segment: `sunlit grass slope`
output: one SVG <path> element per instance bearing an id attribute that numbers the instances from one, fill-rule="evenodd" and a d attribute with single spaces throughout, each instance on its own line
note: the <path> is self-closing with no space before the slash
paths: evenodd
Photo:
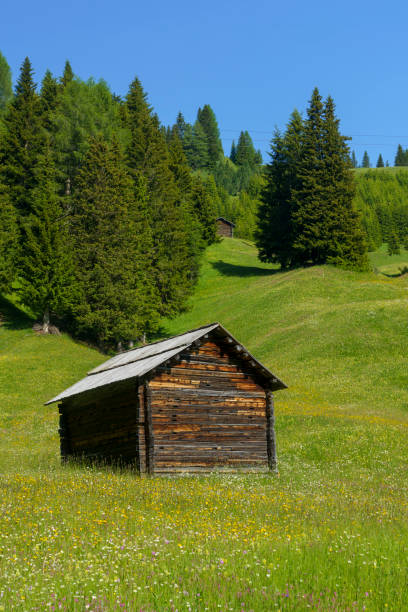
<path id="1" fill-rule="evenodd" d="M 277 410 L 301 413 L 350 415 L 354 418 L 400 418 L 408 422 L 408 276 L 389 278 L 381 274 L 348 272 L 327 266 L 308 268 L 282 273 L 258 261 L 253 245 L 239 240 L 225 240 L 209 249 L 197 292 L 191 302 L 191 310 L 166 326 L 166 332 L 173 334 L 214 320 L 223 324 L 257 357 L 288 384 L 289 390 L 277 394 Z M 382 263 L 385 255 L 379 255 Z"/>
<path id="2" fill-rule="evenodd" d="M 318 267 L 282 273 L 258 262 L 253 245 L 239 240 L 225 240 L 209 249 L 189 312 L 163 326 L 163 335 L 177 333 L 217 319 L 290 386 L 276 395 L 276 422 L 280 476 L 236 474 L 165 478 L 139 478 L 130 473 L 59 466 L 56 406 L 45 407 L 41 404 L 106 358 L 97 352 L 65 337 L 37 337 L 31 330 L 32 321 L 7 302 L 0 303 L 3 320 L 0 331 L 0 610 L 136 611 L 297 610 L 408 610 L 408 276 L 390 277 L 377 273 L 356 274 L 329 267 Z M 389 265 L 383 253 L 379 253 L 374 266 Z"/>

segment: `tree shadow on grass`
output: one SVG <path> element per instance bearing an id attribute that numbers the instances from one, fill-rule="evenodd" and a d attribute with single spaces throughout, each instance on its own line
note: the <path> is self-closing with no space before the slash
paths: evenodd
<path id="1" fill-rule="evenodd" d="M 211 264 L 218 272 L 225 276 L 247 277 L 251 277 L 270 276 L 281 271 L 278 269 L 268 269 L 255 266 L 246 266 L 227 263 L 220 260 Z"/>
<path id="2" fill-rule="evenodd" d="M 9 300 L 3 296 L 0 296 L 0 325 L 4 326 L 5 328 L 14 330 L 31 328 L 34 322 L 32 318 L 17 307 Z"/>

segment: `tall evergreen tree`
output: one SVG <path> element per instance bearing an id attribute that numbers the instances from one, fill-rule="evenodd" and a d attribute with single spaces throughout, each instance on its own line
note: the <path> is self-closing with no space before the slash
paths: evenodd
<path id="1" fill-rule="evenodd" d="M 234 163 L 236 163 L 236 149 L 235 140 L 233 140 L 232 143 L 231 147 L 230 156 L 229 155 L 230 160 Z"/>
<path id="2" fill-rule="evenodd" d="M 383 168 L 384 166 L 384 162 L 381 154 L 380 152 L 376 165 L 377 168 Z"/>
<path id="3" fill-rule="evenodd" d="M 236 150 L 236 164 L 240 166 L 247 165 L 251 168 L 254 168 L 257 164 L 257 153 L 255 149 L 251 138 L 248 131 L 241 131 L 239 138 L 238 143 Z"/>
<path id="4" fill-rule="evenodd" d="M 201 235 L 204 243 L 209 245 L 215 242 L 217 235 L 215 219 L 216 219 L 216 212 L 214 202 L 208 189 L 207 191 L 205 184 L 197 177 L 195 177 L 191 196 L 192 207 L 200 224 Z"/>
<path id="5" fill-rule="evenodd" d="M 353 209 L 354 184 L 346 138 L 339 134 L 339 120 L 335 117 L 333 100 L 329 97 L 324 106 L 317 87 L 312 95 L 305 124 L 303 151 L 297 167 L 299 185 L 293 192 L 293 204 L 295 208 L 293 215 L 293 223 L 295 260 L 301 263 L 332 263 L 357 269 L 367 268 L 366 248 L 357 213 Z"/>
<path id="6" fill-rule="evenodd" d="M 16 207 L 21 215 L 29 214 L 31 207 L 30 197 L 32 190 L 36 185 L 35 169 L 38 155 L 43 151 L 45 140 L 45 133 L 42 125 L 41 106 L 40 99 L 36 91 L 36 86 L 33 80 L 33 73 L 30 61 L 27 57 L 23 63 L 16 87 L 15 95 L 4 116 L 5 132 L 3 140 L 0 144 L 1 170 L 2 176 L 0 177 L 9 191 L 11 203 Z"/>
<path id="7" fill-rule="evenodd" d="M 51 136 L 54 129 L 53 114 L 58 106 L 59 96 L 59 88 L 57 80 L 53 77 L 51 72 L 47 70 L 43 79 L 41 89 L 40 98 L 42 113 L 42 124 L 47 131 L 49 136 Z"/>
<path id="8" fill-rule="evenodd" d="M 16 261 L 18 250 L 18 229 L 16 216 L 14 207 L 11 205 L 6 188 L 0 182 L 0 291 L 3 292 L 9 291 L 16 276 Z"/>
<path id="9" fill-rule="evenodd" d="M 12 84 L 11 71 L 9 66 L 4 56 L 0 53 L 0 116 L 4 111 L 9 101 L 11 100 L 13 92 L 12 91 Z"/>
<path id="10" fill-rule="evenodd" d="M 258 213 L 258 228 L 256 234 L 256 241 L 261 261 L 278 262 L 284 268 L 295 264 L 293 246 L 293 214 L 292 191 L 297 187 L 298 181 L 296 172 L 302 151 L 304 125 L 299 113 L 296 109 L 291 116 L 285 133 L 282 137 L 279 131 L 276 131 L 271 143 L 270 162 L 266 167 L 265 172 L 266 184 L 261 195 L 261 202 Z"/>
<path id="11" fill-rule="evenodd" d="M 215 114 L 210 105 L 206 104 L 203 108 L 198 108 L 197 121 L 201 124 L 207 139 L 208 163 L 208 168 L 213 169 L 223 156 L 223 150 L 218 125 Z"/>
<path id="12" fill-rule="evenodd" d="M 154 330 L 157 324 L 159 303 L 149 259 L 151 255 L 149 226 L 146 213 L 145 188 L 143 181 L 139 180 L 137 190 L 125 166 L 124 160 L 116 141 L 110 146 L 99 136 L 92 140 L 77 177 L 77 188 L 73 197 L 74 208 L 73 229 L 78 280 L 82 296 L 76 306 L 76 319 L 77 331 L 93 338 L 99 345 L 106 346 L 137 339 L 150 330 Z"/>
<path id="13" fill-rule="evenodd" d="M 55 177 L 55 170 L 50 149 L 46 148 L 44 154 L 38 156 L 35 172 L 38 181 L 31 194 L 31 213 L 23 220 L 22 229 L 24 248 L 21 253 L 19 261 L 19 277 L 21 284 L 21 300 L 42 318 L 44 332 L 48 332 L 52 314 L 62 317 L 70 313 L 74 300 L 74 265 L 70 238 L 67 221 L 62 209 Z"/>
<path id="14" fill-rule="evenodd" d="M 191 167 L 194 169 L 200 169 L 209 168 L 211 164 L 210 163 L 208 143 L 207 136 L 201 123 L 197 120 L 192 127 L 191 142 L 190 148 L 186 150 L 187 157 L 188 159 L 190 154 Z M 188 130 L 186 130 L 186 136 L 189 137 Z"/>
<path id="15" fill-rule="evenodd" d="M 402 147 L 400 143 L 398 146 L 397 152 L 395 157 L 394 166 L 404 166 L 408 165 L 407 152 Z"/>
<path id="16" fill-rule="evenodd" d="M 160 131 L 157 120 L 147 102 L 147 98 L 139 80 L 135 79 L 131 85 L 126 101 L 127 109 L 127 125 L 130 132 L 130 139 L 127 154 L 127 164 L 135 180 L 142 177 L 147 183 L 147 199 L 149 207 L 149 217 L 153 242 L 153 277 L 160 296 L 160 311 L 162 315 L 172 316 L 184 308 L 186 299 L 191 291 L 197 277 L 199 263 L 197 247 L 193 236 L 198 227 L 188 207 L 185 203 L 171 168 L 171 159 L 166 143 Z"/>
<path id="17" fill-rule="evenodd" d="M 396 255 L 400 254 L 400 248 L 397 237 L 396 232 L 392 232 L 389 237 L 388 242 L 387 249 L 388 255 Z"/>
<path id="18" fill-rule="evenodd" d="M 354 149 L 352 152 L 351 159 L 351 163 L 353 168 L 357 168 L 358 166 L 358 164 L 356 156 Z"/>
<path id="19" fill-rule="evenodd" d="M 369 157 L 367 151 L 364 151 L 362 163 L 362 167 L 365 168 L 370 168 L 371 166 Z"/>
<path id="20" fill-rule="evenodd" d="M 64 89 L 73 79 L 74 78 L 74 74 L 71 66 L 69 61 L 67 60 L 66 60 L 62 77 L 61 78 L 61 84 Z"/>
<path id="21" fill-rule="evenodd" d="M 300 138 L 296 139 L 298 153 L 293 164 L 288 163 L 285 139 L 277 135 L 272 147 L 272 160 L 268 168 L 267 183 L 259 213 L 259 227 L 257 239 L 261 259 L 265 261 L 279 261 L 283 266 L 294 265 L 331 263 L 357 269 L 363 269 L 367 266 L 366 247 L 358 216 L 352 205 L 354 186 L 349 150 L 345 138 L 339 132 L 339 120 L 335 117 L 333 100 L 329 97 L 324 105 L 317 88 L 314 89 Z"/>
<path id="22" fill-rule="evenodd" d="M 177 116 L 175 127 L 176 127 L 179 138 L 183 143 L 185 132 L 187 124 L 182 113 L 180 111 Z"/>

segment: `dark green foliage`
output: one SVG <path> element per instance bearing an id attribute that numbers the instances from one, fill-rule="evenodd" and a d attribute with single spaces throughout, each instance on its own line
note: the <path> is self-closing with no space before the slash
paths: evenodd
<path id="1" fill-rule="evenodd" d="M 395 232 L 392 232 L 390 236 L 389 236 L 387 248 L 388 255 L 396 255 L 400 254 L 400 248 L 399 246 L 397 237 Z"/>
<path id="2" fill-rule="evenodd" d="M 206 137 L 208 157 L 208 168 L 213 169 L 223 156 L 223 150 L 220 138 L 219 130 L 215 114 L 210 105 L 206 104 L 202 109 L 198 108 L 197 120 L 200 124 Z"/>
<path id="3" fill-rule="evenodd" d="M 42 113 L 43 114 L 42 123 L 50 137 L 53 131 L 53 114 L 58 106 L 59 96 L 59 86 L 57 80 L 53 77 L 51 72 L 47 70 L 43 79 L 41 88 L 40 97 Z"/>
<path id="4" fill-rule="evenodd" d="M 73 230 L 80 296 L 75 309 L 75 315 L 77 332 L 93 339 L 101 345 L 110 345 L 139 338 L 147 331 L 154 330 L 157 324 L 159 303 L 154 285 L 150 259 L 151 255 L 151 238 L 147 215 L 144 185 L 140 180 L 137 191 L 125 166 L 119 146 L 115 142 L 110 146 L 100 137 L 92 140 L 77 177 L 77 186 L 73 202 L 74 207 Z"/>
<path id="5" fill-rule="evenodd" d="M 355 200 L 355 204 L 361 213 L 366 237 L 371 250 L 378 248 L 383 243 L 388 243 L 390 236 L 395 233 L 400 244 L 404 241 L 405 236 L 408 232 L 408 172 L 402 169 L 396 172 L 386 170 L 379 172 L 374 169 L 363 173 L 357 172 L 356 177 L 356 184 L 357 188 Z"/>
<path id="6" fill-rule="evenodd" d="M 61 78 L 61 84 L 64 89 L 74 78 L 74 72 L 73 74 L 72 68 L 69 61 L 67 60 L 64 67 L 63 75 Z"/>
<path id="7" fill-rule="evenodd" d="M 362 167 L 365 168 L 370 168 L 371 166 L 369 157 L 367 151 L 364 151 L 362 163 Z"/>
<path id="8" fill-rule="evenodd" d="M 284 268 L 294 264 L 293 239 L 294 241 L 292 219 L 293 211 L 292 192 L 298 185 L 297 167 L 299 162 L 302 149 L 304 126 L 299 112 L 295 110 L 292 114 L 283 137 L 277 130 L 271 143 L 270 161 L 265 170 L 266 183 L 263 193 L 258 215 L 259 219 L 256 240 L 261 261 L 268 261 L 280 263 Z"/>
<path id="9" fill-rule="evenodd" d="M 9 192 L 11 202 L 18 210 L 21 215 L 26 215 L 30 213 L 31 209 L 30 195 L 32 190 L 36 185 L 35 169 L 38 155 L 42 153 L 45 141 L 45 132 L 42 125 L 42 112 L 40 99 L 36 92 L 36 86 L 33 80 L 33 73 L 29 59 L 25 58 L 16 87 L 15 96 L 9 105 L 4 116 L 5 133 L 0 146 L 2 180 Z"/>
<path id="10" fill-rule="evenodd" d="M 55 170 L 50 150 L 46 149 L 43 155 L 39 155 L 35 171 L 37 186 L 31 191 L 31 213 L 22 221 L 22 247 L 19 259 L 19 277 L 21 284 L 21 301 L 43 320 L 44 330 L 47 331 L 51 316 L 56 314 L 59 319 L 70 313 L 75 298 L 74 263 L 68 221 L 62 207 L 55 178 Z"/>
<path id="11" fill-rule="evenodd" d="M 215 203 L 212 197 L 212 190 L 208 190 L 201 180 L 197 176 L 193 183 L 191 195 L 191 201 L 194 213 L 200 223 L 201 235 L 204 242 L 209 245 L 215 242 L 217 236 L 215 218 L 216 220 L 216 208 Z"/>
<path id="12" fill-rule="evenodd" d="M 293 222 L 295 263 L 331 263 L 356 269 L 364 269 L 368 267 L 366 248 L 358 215 L 354 210 L 352 204 L 355 188 L 346 139 L 339 133 L 339 120 L 335 117 L 333 100 L 329 97 L 324 106 L 317 88 L 313 92 L 307 113 L 302 150 L 296 170 L 299 183 L 292 192 L 292 204 L 295 209 L 292 216 Z"/>
<path id="13" fill-rule="evenodd" d="M 175 158 L 171 159 L 166 143 L 158 124 L 157 117 L 153 114 L 139 80 L 135 79 L 131 85 L 126 101 L 126 124 L 131 134 L 127 152 L 127 163 L 133 177 L 137 180 L 143 179 L 146 183 L 150 225 L 153 239 L 152 276 L 160 298 L 159 302 L 160 314 L 167 316 L 174 315 L 184 308 L 186 300 L 197 278 L 200 254 L 202 247 L 199 225 L 186 198 L 182 193 L 176 182 L 182 178 L 174 166 Z"/>
<path id="14" fill-rule="evenodd" d="M 381 154 L 380 153 L 376 164 L 377 169 L 378 168 L 383 168 L 384 166 L 384 162 Z"/>
<path id="15" fill-rule="evenodd" d="M 400 144 L 399 144 L 395 158 L 394 165 L 397 166 L 408 166 L 408 149 L 404 150 Z"/>
<path id="16" fill-rule="evenodd" d="M 352 205 L 354 186 L 350 157 L 345 137 L 340 135 L 338 127 L 339 121 L 335 116 L 333 100 L 329 97 L 324 105 L 317 88 L 313 92 L 306 119 L 303 123 L 298 113 L 294 113 L 284 136 L 276 133 L 272 143 L 271 161 L 267 169 L 266 186 L 259 212 L 259 227 L 257 235 L 257 242 L 261 261 L 279 261 L 283 267 L 310 264 L 330 263 L 356 269 L 365 269 L 368 265 L 365 244 L 359 218 Z"/>
<path id="17" fill-rule="evenodd" d="M 247 131 L 241 131 L 236 149 L 235 161 L 236 165 L 241 166 L 246 165 L 253 170 L 259 165 L 259 152 L 256 151 L 253 145 L 252 139 Z"/>
<path id="18" fill-rule="evenodd" d="M 9 66 L 4 56 L 0 53 L 0 116 L 4 111 L 9 101 L 11 100 L 13 92 L 12 91 L 12 84 L 11 71 Z"/>
<path id="19" fill-rule="evenodd" d="M 11 204 L 5 187 L 0 182 L 0 291 L 5 292 L 10 290 L 16 275 L 16 260 L 18 249 L 18 231 L 15 210 Z"/>
<path id="20" fill-rule="evenodd" d="M 353 168 L 357 168 L 358 166 L 358 164 L 356 156 L 354 149 L 352 152 L 351 159 L 351 163 Z"/>
<path id="21" fill-rule="evenodd" d="M 179 112 L 177 116 L 176 123 L 174 127 L 176 128 L 180 141 L 182 142 L 184 141 L 186 126 L 187 128 L 187 124 L 181 112 Z"/>
<path id="22" fill-rule="evenodd" d="M 229 158 L 235 165 L 236 161 L 236 147 L 234 139 L 232 142 L 230 154 Z"/>
<path id="23" fill-rule="evenodd" d="M 112 94 L 104 81 L 95 82 L 91 79 L 86 82 L 76 79 L 67 82 L 64 88 L 60 93 L 57 107 L 52 115 L 52 121 L 53 145 L 60 187 L 60 193 L 64 193 L 67 179 L 70 179 L 73 190 L 75 190 L 75 175 L 88 149 L 90 138 L 102 135 L 109 143 L 115 135 L 122 143 L 126 143 L 126 132 L 122 126 L 122 112 L 120 104 L 114 100 Z"/>

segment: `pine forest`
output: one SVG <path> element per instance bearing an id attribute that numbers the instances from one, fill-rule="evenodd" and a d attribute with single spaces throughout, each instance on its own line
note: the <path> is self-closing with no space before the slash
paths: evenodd
<path id="1" fill-rule="evenodd" d="M 102 348 L 126 348 L 156 333 L 162 317 L 173 317 L 184 311 L 197 281 L 203 249 L 217 240 L 215 220 L 219 215 L 235 223 L 235 236 L 257 242 L 260 260 L 279 263 L 282 268 L 327 263 L 360 270 L 368 268 L 367 252 L 387 243 L 389 253 L 398 253 L 401 245 L 408 247 L 408 171 L 385 167 L 381 154 L 373 171 L 366 153 L 360 168 L 340 130 L 333 99 L 323 100 L 315 88 L 304 119 L 295 109 L 284 133 L 276 131 L 271 140 L 270 161 L 265 165 L 247 130 L 242 130 L 227 156 L 223 150 L 217 118 L 209 103 L 198 108 L 195 123 L 188 123 L 180 111 L 172 126 L 163 125 L 151 105 L 139 79 L 135 77 L 123 99 L 112 93 L 106 81 L 80 80 L 67 60 L 62 76 L 56 77 L 47 71 L 38 87 L 30 60 L 25 58 L 13 92 L 7 60 L 0 53 L 0 291 L 18 295 L 18 301 L 33 312 L 45 334 L 61 328 Z M 394 165 L 407 166 L 407 152 L 399 146 Z"/>

